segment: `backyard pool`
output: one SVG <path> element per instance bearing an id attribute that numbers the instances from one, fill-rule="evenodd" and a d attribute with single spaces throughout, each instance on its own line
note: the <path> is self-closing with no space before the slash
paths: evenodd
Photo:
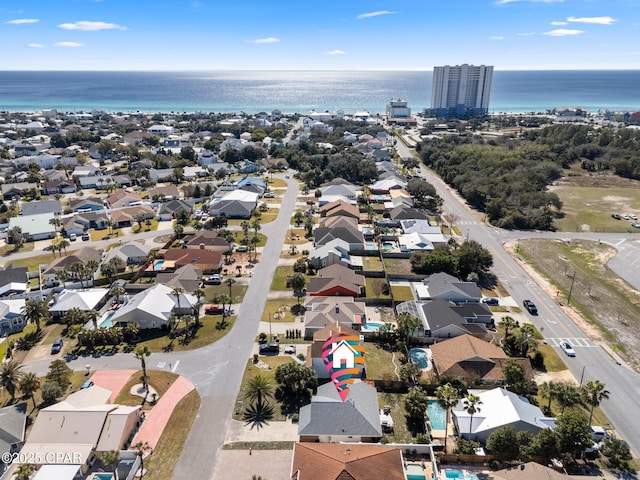
<path id="1" fill-rule="evenodd" d="M 409 355 L 415 364 L 419 366 L 423 369 L 427 369 L 429 366 L 429 361 L 428 356 L 425 350 L 420 348 L 414 348 L 409 351 Z"/>
<path id="2" fill-rule="evenodd" d="M 161 259 L 163 260 L 159 260 L 155 261 L 153 270 L 162 270 L 162 268 L 165 262 L 165 260 Z"/>
<path id="3" fill-rule="evenodd" d="M 406 469 L 407 479 L 410 480 L 425 480 L 424 469 L 420 465 L 412 464 L 408 464 Z"/>
<path id="4" fill-rule="evenodd" d="M 395 247 L 395 243 L 393 242 L 384 242 L 382 245 L 382 249 L 386 251 L 390 251 L 394 249 Z"/>
<path id="5" fill-rule="evenodd" d="M 445 430 L 446 422 L 446 410 L 440 406 L 436 400 L 429 400 L 427 410 L 428 416 L 431 423 L 432 429 L 437 430 Z"/>
<path id="6" fill-rule="evenodd" d="M 367 242 L 369 241 L 365 242 L 365 250 L 377 250 L 377 247 L 375 242 Z"/>
<path id="7" fill-rule="evenodd" d="M 112 316 L 114 315 L 115 311 L 111 311 L 102 319 L 98 325 L 99 328 L 110 328 L 113 326 L 111 320 Z"/>
<path id="8" fill-rule="evenodd" d="M 472 473 L 459 470 L 445 469 L 445 475 L 447 479 L 470 480 L 478 480 L 477 475 Z"/>
<path id="9" fill-rule="evenodd" d="M 114 475 L 111 473 L 95 473 L 92 478 L 92 480 L 112 480 L 114 479 Z"/>
<path id="10" fill-rule="evenodd" d="M 379 330 L 384 324 L 380 323 L 372 322 L 368 322 L 360 327 L 363 332 L 375 332 Z"/>

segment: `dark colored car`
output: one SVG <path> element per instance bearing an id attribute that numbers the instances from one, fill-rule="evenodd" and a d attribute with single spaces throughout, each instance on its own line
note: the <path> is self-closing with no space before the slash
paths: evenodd
<path id="1" fill-rule="evenodd" d="M 60 353 L 61 350 L 63 345 L 63 341 L 61 338 L 57 338 L 52 345 L 51 350 L 51 354 L 56 354 Z"/>
<path id="2" fill-rule="evenodd" d="M 537 315 L 538 311 L 536 305 L 530 300 L 526 299 L 522 302 L 526 310 L 532 315 Z"/>
<path id="3" fill-rule="evenodd" d="M 621 215 L 616 213 L 612 213 L 611 216 L 613 218 L 619 220 L 621 219 Z"/>
<path id="4" fill-rule="evenodd" d="M 487 305 L 494 306 L 499 306 L 499 299 L 494 297 L 486 297 L 481 300 L 481 301 Z"/>
<path id="5" fill-rule="evenodd" d="M 278 342 L 269 342 L 271 343 L 267 343 L 261 344 L 259 346 L 259 350 L 260 354 L 273 353 L 279 353 L 280 349 L 280 346 Z"/>

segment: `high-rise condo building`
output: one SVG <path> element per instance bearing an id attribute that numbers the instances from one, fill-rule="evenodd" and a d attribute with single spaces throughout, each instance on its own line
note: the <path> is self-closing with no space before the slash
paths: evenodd
<path id="1" fill-rule="evenodd" d="M 439 118 L 465 118 L 482 115 L 488 112 L 493 70 L 493 66 L 476 66 L 465 64 L 462 65 L 434 67 L 433 76 L 431 108 L 431 114 Z"/>

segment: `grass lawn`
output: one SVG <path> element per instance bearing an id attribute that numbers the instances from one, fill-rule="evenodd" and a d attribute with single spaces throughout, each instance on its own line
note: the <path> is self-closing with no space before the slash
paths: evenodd
<path id="1" fill-rule="evenodd" d="M 537 347 L 538 351 L 542 353 L 544 357 L 544 362 L 545 368 L 547 372 L 556 372 L 568 369 L 562 359 L 558 356 L 556 352 L 551 346 L 547 344 L 543 344 L 539 343 Z"/>
<path id="2" fill-rule="evenodd" d="M 150 219 L 150 225 L 146 225 L 146 221 L 142 222 L 142 232 L 156 231 L 158 228 L 159 223 L 157 219 L 153 218 L 154 219 Z M 136 222 L 134 227 L 133 229 L 133 233 L 140 233 L 137 222 Z"/>
<path id="3" fill-rule="evenodd" d="M 152 455 L 145 461 L 145 468 L 147 469 L 146 480 L 169 480 L 173 478 L 172 473 L 175 466 L 182 451 L 193 422 L 200 408 L 201 399 L 195 389 L 188 394 L 176 405 Z"/>
<path id="4" fill-rule="evenodd" d="M 53 324 L 44 329 L 46 332 L 41 344 L 44 345 L 52 345 L 56 338 L 60 338 L 63 336 L 62 333 L 66 328 L 66 326 L 61 324 Z M 67 347 L 66 341 L 64 347 Z M 63 351 L 64 354 L 64 348 Z"/>
<path id="5" fill-rule="evenodd" d="M 281 291 L 288 290 L 290 289 L 286 285 L 286 277 L 293 274 L 293 266 L 286 266 L 278 266 L 275 271 L 270 289 L 273 290 L 277 290 Z"/>
<path id="6" fill-rule="evenodd" d="M 108 227 L 107 229 L 103 229 L 99 230 L 91 229 L 88 232 L 90 236 L 91 241 L 98 241 L 112 239 L 122 239 L 123 241 L 128 240 L 123 236 L 122 229 L 118 228 L 112 229 L 112 233 L 110 235 Z"/>
<path id="7" fill-rule="evenodd" d="M 165 330 L 153 329 L 153 337 L 144 339 L 136 345 L 147 346 L 152 352 L 177 351 L 185 351 L 197 349 L 213 343 L 226 335 L 231 329 L 236 319 L 236 316 L 227 316 L 225 319 L 225 325 L 221 325 L 222 315 L 208 315 L 201 317 L 202 325 L 195 334 L 186 345 L 182 343 L 180 338 L 176 338 L 172 343 Z"/>
<path id="8" fill-rule="evenodd" d="M 266 245 L 267 237 L 267 236 L 259 232 L 258 231 L 258 235 L 259 241 L 257 245 L 258 247 L 262 247 Z M 236 243 L 241 244 L 242 244 L 242 240 L 244 239 L 244 232 L 240 231 L 235 231 Z M 254 230 L 250 229 L 248 233 L 248 237 L 249 239 L 253 237 L 254 235 Z"/>
<path id="9" fill-rule="evenodd" d="M 365 281 L 366 297 L 369 298 L 374 298 L 389 299 L 391 294 L 386 294 L 382 293 L 378 294 L 377 295 L 375 286 L 378 285 L 381 289 L 387 282 L 385 278 L 365 277 Z"/>
<path id="10" fill-rule="evenodd" d="M 15 249 L 13 244 L 5 245 L 0 248 L 0 256 L 9 256 L 12 252 L 13 254 Z M 25 242 L 22 246 L 17 253 L 20 252 L 29 252 L 34 250 L 34 242 Z"/>
<path id="11" fill-rule="evenodd" d="M 392 285 L 391 288 L 394 300 L 398 302 L 410 301 L 415 300 L 411 286 L 404 286 Z"/>
<path id="12" fill-rule="evenodd" d="M 394 423 L 394 431 L 391 433 L 385 433 L 384 436 L 390 443 L 415 443 L 417 434 L 423 433 L 423 430 L 412 430 L 408 424 L 404 404 L 405 394 L 385 393 L 380 393 L 378 396 L 378 403 L 380 408 L 387 406 L 391 407 L 391 413 Z"/>
<path id="13" fill-rule="evenodd" d="M 277 217 L 281 209 L 277 208 L 270 208 L 265 212 L 260 212 L 262 215 L 260 221 L 261 224 L 265 224 L 274 221 Z"/>
<path id="14" fill-rule="evenodd" d="M 204 287 L 205 295 L 204 299 L 205 303 L 216 303 L 215 299 L 218 295 L 223 294 L 229 295 L 229 288 L 224 282 L 220 285 L 208 285 Z M 235 283 L 231 286 L 232 297 L 232 303 L 242 303 L 247 290 L 248 286 L 243 284 Z"/>
<path id="15" fill-rule="evenodd" d="M 36 326 L 33 324 L 28 324 L 22 332 L 12 334 L 7 337 L 0 345 L 0 360 L 5 358 L 9 342 L 13 341 L 15 343 L 19 339 L 36 331 Z M 14 351 L 14 357 L 21 353 Z"/>
<path id="16" fill-rule="evenodd" d="M 228 443 L 223 445 L 222 449 L 225 450 L 250 450 L 248 449 L 257 450 L 293 450 L 294 442 L 280 441 L 274 441 L 270 442 L 240 442 Z"/>
<path id="17" fill-rule="evenodd" d="M 6 268 L 10 265 L 17 267 L 26 267 L 30 271 L 37 271 L 40 264 L 49 264 L 54 258 L 52 254 L 45 254 L 21 259 L 11 260 L 6 261 Z M 56 258 L 60 257 L 56 254 Z"/>
<path id="18" fill-rule="evenodd" d="M 285 244 L 290 244 L 298 245 L 306 243 L 309 241 L 305 236 L 306 232 L 305 228 L 290 228 L 287 233 L 285 239 Z"/>
<path id="19" fill-rule="evenodd" d="M 412 274 L 411 265 L 409 259 L 395 258 L 384 258 L 383 260 L 385 267 L 386 272 L 389 274 Z"/>
<path id="20" fill-rule="evenodd" d="M 154 370 L 147 370 L 149 384 L 158 394 L 158 400 L 166 392 L 179 376 L 179 375 L 168 371 Z M 115 403 L 118 404 L 133 406 L 142 405 L 143 398 L 132 394 L 129 392 L 135 385 L 142 384 L 142 370 L 137 370 L 132 376 L 117 396 Z M 149 409 L 152 407 L 151 402 L 151 396 L 149 396 L 142 408 Z"/>
<path id="21" fill-rule="evenodd" d="M 397 380 L 399 379 L 394 370 L 394 365 L 392 361 L 393 356 L 392 352 L 380 348 L 379 345 L 373 342 L 367 342 L 365 345 L 365 364 L 367 379 L 390 380 Z M 396 365 L 400 365 L 399 358 L 398 360 L 399 355 L 395 355 L 396 359 Z"/>
<path id="22" fill-rule="evenodd" d="M 383 271 L 383 264 L 379 257 L 375 256 L 364 256 L 360 258 L 362 258 L 363 264 L 363 270 L 371 272 L 378 272 Z"/>
<path id="23" fill-rule="evenodd" d="M 292 297 L 293 298 L 284 298 L 268 299 L 261 319 L 263 322 L 268 322 L 270 316 L 272 322 L 295 322 L 295 316 L 290 312 L 291 307 L 297 303 L 297 299 Z M 280 318 L 275 318 L 276 313 L 284 314 L 284 316 Z"/>
<path id="24" fill-rule="evenodd" d="M 246 368 L 244 373 L 240 390 L 234 411 L 233 418 L 237 420 L 243 420 L 242 414 L 243 408 L 247 403 L 244 399 L 247 383 L 253 378 L 259 375 L 268 380 L 275 391 L 278 385 L 275 379 L 275 370 L 280 365 L 294 361 L 290 356 L 276 356 L 266 357 L 259 358 L 271 368 L 267 370 L 255 365 L 252 359 L 248 360 Z M 282 414 L 277 401 L 272 399 L 271 402 L 275 407 L 273 421 L 282 421 L 286 420 L 286 416 Z"/>
<path id="25" fill-rule="evenodd" d="M 270 178 L 268 182 L 269 187 L 272 188 L 287 188 L 287 183 L 285 180 L 278 178 Z"/>

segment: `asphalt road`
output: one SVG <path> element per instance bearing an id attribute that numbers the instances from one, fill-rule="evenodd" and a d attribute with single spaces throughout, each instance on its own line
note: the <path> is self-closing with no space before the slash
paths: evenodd
<path id="1" fill-rule="evenodd" d="M 626 280 L 637 288 L 640 284 L 640 272 L 628 267 L 640 261 L 638 243 L 632 233 L 626 236 L 622 234 L 523 232 L 504 231 L 477 220 L 461 198 L 437 176 L 421 164 L 422 175 L 433 185 L 444 200 L 443 212 L 456 216 L 455 224 L 465 238 L 476 240 L 492 253 L 494 261 L 493 272 L 506 287 L 513 298 L 520 303 L 525 299 L 531 299 L 538 306 L 539 315 L 529 317 L 533 323 L 563 359 L 573 375 L 584 383 L 590 380 L 599 380 L 605 383 L 611 395 L 600 406 L 619 434 L 636 454 L 640 454 L 640 416 L 635 414 L 640 393 L 640 374 L 619 363 L 604 349 L 590 340 L 587 336 L 526 273 L 512 257 L 504 250 L 503 245 L 506 241 L 521 238 L 541 237 L 548 238 L 581 238 L 604 241 L 617 247 L 620 253 L 609 265 Z M 568 340 L 576 349 L 576 357 L 568 358 L 558 346 L 561 340 Z M 413 154 L 401 141 L 396 146 L 401 157 L 409 157 Z"/>

